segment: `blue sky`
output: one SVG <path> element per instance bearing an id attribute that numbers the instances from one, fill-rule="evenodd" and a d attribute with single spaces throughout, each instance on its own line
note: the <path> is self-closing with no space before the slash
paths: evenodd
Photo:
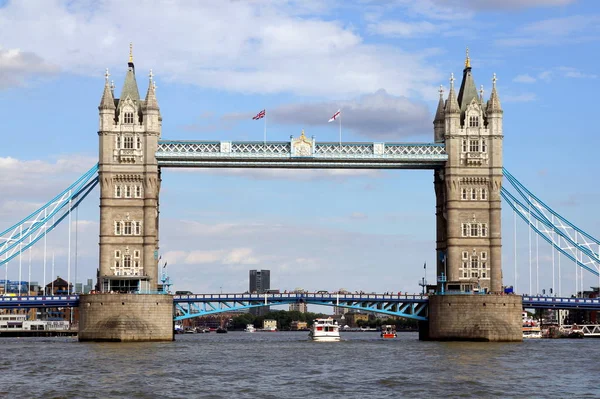
<path id="1" fill-rule="evenodd" d="M 497 86 L 504 111 L 504 165 L 543 200 L 593 235 L 600 235 L 596 209 L 597 187 L 594 169 L 599 139 L 596 117 L 600 75 L 597 62 L 600 34 L 600 8 L 595 1 L 559 0 L 456 0 L 255 1 L 143 2 L 50 0 L 46 1 L 0 1 L 0 110 L 2 142 L 0 149 L 0 222 L 6 226 L 52 197 L 97 161 L 97 108 L 103 88 L 104 69 L 108 67 L 119 94 L 132 41 L 139 91 L 145 93 L 149 68 L 154 71 L 163 121 L 162 138 L 194 140 L 262 140 L 263 124 L 250 118 L 264 107 L 267 111 L 268 140 L 286 140 L 304 130 L 319 141 L 338 140 L 338 127 L 326 121 L 339 108 L 343 108 L 343 139 L 349 141 L 432 142 L 432 122 L 441 83 L 447 91 L 450 72 L 460 79 L 468 45 L 476 84 L 490 93 L 492 73 L 498 76 Z M 167 170 L 163 172 L 160 246 L 176 288 L 204 292 L 247 290 L 249 268 L 270 269 L 273 288 L 418 292 L 424 262 L 428 262 L 428 279 L 434 281 L 435 235 L 433 176 L 431 171 Z M 94 277 L 97 260 L 98 202 L 96 194 L 79 210 L 78 280 Z M 514 283 L 512 215 L 504 205 L 504 280 L 508 285 Z M 523 224 L 518 232 L 519 286 L 528 287 L 528 246 Z M 56 274 L 65 275 L 66 228 L 49 240 L 57 259 Z M 540 287 L 549 287 L 550 250 L 540 247 Z M 33 252 L 33 277 L 42 282 L 41 249 Z M 564 274 L 563 285 L 574 289 L 573 276 Z M 8 278 L 17 278 L 17 267 L 11 262 Z M 586 286 L 597 284 L 596 277 L 586 276 Z"/>

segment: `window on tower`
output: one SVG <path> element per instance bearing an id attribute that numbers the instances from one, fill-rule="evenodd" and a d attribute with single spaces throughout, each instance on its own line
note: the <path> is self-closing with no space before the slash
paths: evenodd
<path id="1" fill-rule="evenodd" d="M 479 117 L 477 116 L 470 116 L 469 119 L 469 127 L 478 127 L 479 125 Z"/>
<path id="2" fill-rule="evenodd" d="M 124 255 L 123 258 L 123 267 L 126 268 L 130 268 L 131 266 L 131 255 Z"/>
<path id="3" fill-rule="evenodd" d="M 487 200 L 487 190 L 486 188 L 482 188 L 481 191 L 481 200 Z"/>
<path id="4" fill-rule="evenodd" d="M 132 235 L 132 223 L 131 221 L 128 221 L 124 222 L 124 230 L 123 234 L 126 235 Z"/>
<path id="5" fill-rule="evenodd" d="M 477 200 L 477 190 L 474 188 L 472 188 L 471 191 L 471 200 Z"/>
<path id="6" fill-rule="evenodd" d="M 470 140 L 469 147 L 469 151 L 472 152 L 479 152 L 479 148 L 480 148 L 479 144 L 479 140 Z"/>
<path id="7" fill-rule="evenodd" d="M 124 114 L 123 123 L 126 124 L 133 124 L 134 122 L 134 116 L 133 112 L 125 112 Z"/>
<path id="8" fill-rule="evenodd" d="M 467 200 L 468 199 L 467 196 L 467 190 L 468 189 L 464 188 L 462 190 L 462 198 L 463 200 Z"/>
<path id="9" fill-rule="evenodd" d="M 481 144 L 482 152 L 487 152 L 487 144 L 485 139 L 483 139 Z"/>
<path id="10" fill-rule="evenodd" d="M 137 149 L 141 149 L 141 139 L 138 135 L 137 140 Z"/>
<path id="11" fill-rule="evenodd" d="M 123 148 L 126 149 L 133 149 L 134 147 L 134 141 L 132 136 L 125 136 L 123 139 L 123 144 L 124 144 Z"/>
<path id="12" fill-rule="evenodd" d="M 115 196 L 116 198 L 120 198 L 121 196 L 121 187 L 120 185 L 116 185 L 115 188 Z"/>

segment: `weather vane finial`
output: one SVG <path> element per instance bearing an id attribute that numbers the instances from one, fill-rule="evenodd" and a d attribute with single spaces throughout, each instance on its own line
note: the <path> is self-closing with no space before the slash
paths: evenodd
<path id="1" fill-rule="evenodd" d="M 130 42 L 129 49 L 129 63 L 133 63 L 133 44 L 134 43 Z"/>
<path id="2" fill-rule="evenodd" d="M 106 68 L 105 75 L 105 80 L 108 85 L 110 75 L 109 70 L 110 69 Z"/>
<path id="3" fill-rule="evenodd" d="M 493 84 L 493 88 L 496 88 L 496 82 L 497 80 L 496 73 L 493 73 L 493 76 L 492 80 Z"/>
<path id="4" fill-rule="evenodd" d="M 452 90 L 454 87 L 454 82 L 455 80 L 454 75 L 455 74 L 451 73 L 451 76 L 449 80 L 450 80 L 450 89 Z"/>
<path id="5" fill-rule="evenodd" d="M 465 69 L 466 68 L 470 68 L 471 66 L 469 54 L 469 49 L 467 46 L 466 51 Z"/>

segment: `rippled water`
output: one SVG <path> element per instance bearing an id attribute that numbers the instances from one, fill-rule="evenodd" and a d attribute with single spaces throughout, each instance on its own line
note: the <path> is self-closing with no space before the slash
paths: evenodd
<path id="1" fill-rule="evenodd" d="M 417 333 L 400 333 L 398 339 L 382 341 L 376 333 L 345 333 L 342 342 L 322 343 L 308 341 L 306 332 L 255 333 L 231 332 L 227 334 L 210 334 L 178 335 L 173 343 L 80 343 L 71 338 L 0 338 L 0 397 L 15 398 L 331 398 L 426 398 L 435 397 L 458 398 L 468 397 L 531 398 L 600 398 L 600 340 L 532 340 L 521 343 L 445 343 L 418 341 Z"/>

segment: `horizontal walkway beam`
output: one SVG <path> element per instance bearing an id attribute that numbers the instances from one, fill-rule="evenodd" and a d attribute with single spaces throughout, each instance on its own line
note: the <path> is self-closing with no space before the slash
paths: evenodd
<path id="1" fill-rule="evenodd" d="M 181 141 L 163 140 L 159 141 L 156 156 L 158 165 L 162 167 L 217 167 L 240 168 L 292 168 L 301 169 L 305 168 L 366 169 L 433 169 L 443 167 L 448 158 L 444 144 L 422 143 L 358 143 L 350 142 L 334 143 L 330 142 L 318 143 L 301 135 L 297 140 L 292 137 L 289 142 L 246 142 L 224 141 Z"/>

